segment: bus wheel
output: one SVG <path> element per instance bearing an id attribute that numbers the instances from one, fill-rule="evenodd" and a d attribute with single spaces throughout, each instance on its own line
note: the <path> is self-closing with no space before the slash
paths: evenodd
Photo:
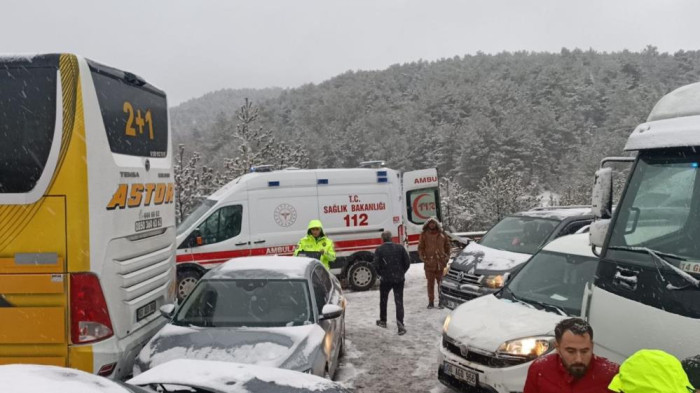
<path id="1" fill-rule="evenodd" d="M 183 271 L 178 271 L 177 276 L 177 296 L 179 301 L 183 300 L 187 297 L 194 287 L 200 278 L 201 274 L 194 270 L 185 270 Z"/>
<path id="2" fill-rule="evenodd" d="M 375 283 L 377 276 L 375 269 L 370 262 L 362 260 L 358 260 L 348 269 L 348 283 L 351 288 L 356 291 L 364 291 L 370 289 Z"/>

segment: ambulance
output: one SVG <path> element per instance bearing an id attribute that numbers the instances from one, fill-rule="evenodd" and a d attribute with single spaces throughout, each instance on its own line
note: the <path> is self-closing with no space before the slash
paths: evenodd
<path id="1" fill-rule="evenodd" d="M 308 223 L 313 219 L 321 219 L 325 234 L 334 241 L 337 259 L 330 264 L 331 271 L 342 279 L 354 290 L 367 290 L 374 284 L 377 275 L 372 265 L 373 252 L 381 243 L 381 231 L 390 230 L 394 236 L 394 242 L 404 244 L 415 256 L 422 225 L 431 216 L 440 217 L 437 169 L 425 169 L 403 173 L 383 166 L 383 162 L 362 163 L 364 167 L 344 169 L 300 169 L 270 170 L 266 168 L 253 168 L 251 172 L 231 181 L 206 199 L 177 227 L 177 256 L 178 296 L 181 300 L 190 292 L 196 282 L 207 270 L 235 257 L 267 255 L 292 255 L 298 241 L 306 235 Z"/>

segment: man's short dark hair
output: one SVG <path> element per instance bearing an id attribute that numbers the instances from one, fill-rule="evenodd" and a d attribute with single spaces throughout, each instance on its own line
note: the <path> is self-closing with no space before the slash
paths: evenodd
<path id="1" fill-rule="evenodd" d="M 557 342 L 560 342 L 563 335 L 566 331 L 570 331 L 572 333 L 576 335 L 582 336 L 588 333 L 592 341 L 593 338 L 593 332 L 592 328 L 588 322 L 580 318 L 569 318 L 561 321 L 556 325 L 555 330 L 555 338 Z"/>
<path id="2" fill-rule="evenodd" d="M 392 235 L 391 231 L 387 231 L 389 230 L 382 232 L 381 237 L 382 241 L 385 242 L 392 242 Z"/>

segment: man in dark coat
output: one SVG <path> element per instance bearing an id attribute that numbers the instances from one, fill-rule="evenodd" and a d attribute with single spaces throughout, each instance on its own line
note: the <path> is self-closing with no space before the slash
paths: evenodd
<path id="1" fill-rule="evenodd" d="M 410 266 L 410 258 L 404 247 L 398 244 L 392 243 L 392 233 L 389 231 L 384 231 L 381 236 L 383 243 L 375 250 L 374 265 L 377 272 L 380 278 L 380 319 L 376 321 L 377 325 L 384 328 L 387 328 L 387 304 L 389 292 L 393 290 L 396 309 L 396 314 L 398 334 L 402 335 L 406 333 L 404 321 L 403 294 L 405 275 Z"/>

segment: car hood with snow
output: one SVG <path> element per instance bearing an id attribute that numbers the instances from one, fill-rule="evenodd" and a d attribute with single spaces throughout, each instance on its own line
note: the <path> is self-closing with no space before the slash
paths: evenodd
<path id="1" fill-rule="evenodd" d="M 553 336 L 554 327 L 561 320 L 568 317 L 540 310 L 530 306 L 499 298 L 494 295 L 487 295 L 462 304 L 452 312 L 450 323 L 446 332 L 450 338 L 468 346 L 492 352 L 496 351 L 502 343 L 510 340 L 535 336 L 549 335 Z"/>
<path id="2" fill-rule="evenodd" d="M 511 270 L 528 260 L 532 255 L 495 249 L 483 246 L 475 242 L 470 242 L 453 261 L 451 267 L 456 270 L 468 272 L 471 274 L 487 274 L 491 272 L 502 272 Z"/>
<path id="3" fill-rule="evenodd" d="M 329 380 L 316 376 L 289 370 L 268 367 L 218 361 L 209 361 L 185 359 L 177 359 L 155 367 L 129 380 L 129 384 L 140 386 L 165 385 L 175 385 L 190 388 L 194 390 L 202 390 L 229 393 L 249 392 L 282 393 L 299 391 L 325 393 L 348 393 L 343 387 Z"/>
<path id="4" fill-rule="evenodd" d="M 91 374 L 75 369 L 45 365 L 23 364 L 0 365 L 0 391 L 14 393 L 35 393 L 58 392 L 83 393 L 129 393 L 146 392 L 140 388 L 128 386 L 121 383 L 112 381 L 106 378 Z"/>
<path id="5" fill-rule="evenodd" d="M 134 375 L 145 371 L 174 359 L 187 359 L 214 360 L 283 368 L 300 371 L 305 371 L 312 367 L 314 361 L 322 350 L 325 331 L 316 324 L 289 327 L 267 328 L 223 327 L 219 328 L 205 327 L 187 327 L 168 324 L 144 347 L 135 362 Z"/>

